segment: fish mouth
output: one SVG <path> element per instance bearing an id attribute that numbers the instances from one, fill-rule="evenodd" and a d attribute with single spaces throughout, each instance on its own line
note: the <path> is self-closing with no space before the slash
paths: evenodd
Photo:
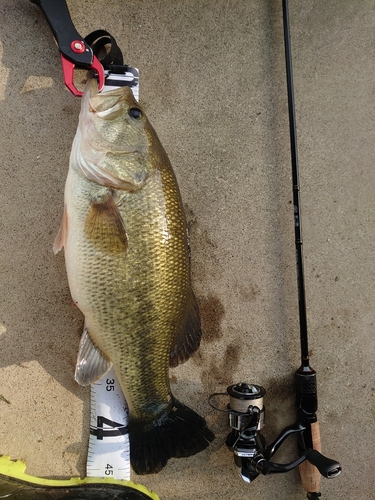
<path id="1" fill-rule="evenodd" d="M 136 104 L 132 91 L 129 87 L 126 86 L 103 92 L 99 92 L 96 80 L 91 78 L 87 83 L 81 110 L 88 111 L 105 120 L 114 118 L 123 112 L 123 103 L 125 102 L 130 105 L 129 100 L 134 104 Z"/>

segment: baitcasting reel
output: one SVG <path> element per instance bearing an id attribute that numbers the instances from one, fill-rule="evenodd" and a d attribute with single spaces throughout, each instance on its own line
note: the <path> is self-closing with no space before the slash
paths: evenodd
<path id="1" fill-rule="evenodd" d="M 317 468 L 322 476 L 328 478 L 336 477 L 341 471 L 341 467 L 339 463 L 324 456 L 306 445 L 303 432 L 308 428 L 302 422 L 298 422 L 293 425 L 286 427 L 270 445 L 266 444 L 264 436 L 260 432 L 264 425 L 265 415 L 265 408 L 263 402 L 263 398 L 266 392 L 262 386 L 244 383 L 238 383 L 228 387 L 227 390 L 230 400 L 226 410 L 222 410 L 214 406 L 211 402 L 212 398 L 223 394 L 219 393 L 212 394 L 209 399 L 210 404 L 215 410 L 224 411 L 228 414 L 231 431 L 226 440 L 226 445 L 234 454 L 234 462 L 240 469 L 240 475 L 245 482 L 250 483 L 260 474 L 265 475 L 288 472 L 307 460 Z M 299 443 L 300 455 L 298 459 L 288 464 L 281 464 L 269 461 L 287 437 L 293 434 L 299 434 Z"/>

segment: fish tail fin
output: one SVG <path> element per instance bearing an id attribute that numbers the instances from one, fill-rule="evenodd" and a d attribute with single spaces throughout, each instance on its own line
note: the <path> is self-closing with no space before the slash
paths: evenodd
<path id="1" fill-rule="evenodd" d="M 178 458 L 191 456 L 205 449 L 214 438 L 214 434 L 209 430 L 204 419 L 195 412 L 174 398 L 170 412 L 165 414 L 156 421 L 134 420 L 130 418 L 129 423 L 130 455 L 132 468 L 138 475 L 157 473 L 165 466 L 169 458 L 174 457 Z"/>

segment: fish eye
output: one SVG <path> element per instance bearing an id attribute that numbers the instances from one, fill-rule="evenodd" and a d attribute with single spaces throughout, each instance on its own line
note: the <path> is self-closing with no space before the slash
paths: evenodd
<path id="1" fill-rule="evenodd" d="M 142 111 L 138 108 L 130 108 L 129 113 L 129 115 L 133 118 L 138 119 L 142 117 Z"/>

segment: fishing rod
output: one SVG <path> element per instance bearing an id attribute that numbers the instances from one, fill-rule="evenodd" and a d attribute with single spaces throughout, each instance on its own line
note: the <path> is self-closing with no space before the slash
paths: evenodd
<path id="1" fill-rule="evenodd" d="M 282 0 L 284 38 L 289 121 L 293 193 L 295 240 L 298 292 L 301 362 L 301 367 L 295 372 L 296 386 L 296 403 L 299 421 L 306 429 L 299 435 L 299 446 L 301 450 L 308 448 L 321 452 L 321 443 L 319 425 L 316 414 L 318 406 L 316 373 L 310 365 L 309 359 L 306 303 L 303 260 L 301 211 L 299 177 L 297 139 L 293 79 L 288 0 Z M 311 461 L 304 461 L 299 467 L 302 484 L 308 494 L 309 499 L 319 498 L 321 474 Z M 335 476 L 341 472 L 341 467 L 339 463 L 329 474 Z"/>
<path id="2" fill-rule="evenodd" d="M 297 421 L 283 430 L 272 444 L 268 445 L 260 431 L 264 425 L 265 415 L 265 408 L 263 401 L 266 392 L 263 387 L 255 384 L 239 383 L 228 387 L 225 395 L 229 395 L 229 403 L 226 409 L 220 409 L 212 403 L 214 397 L 224 395 L 220 392 L 210 395 L 209 401 L 212 407 L 228 414 L 231 431 L 226 440 L 227 447 L 234 453 L 234 461 L 240 469 L 240 474 L 243 480 L 250 483 L 260 474 L 267 476 L 272 473 L 285 473 L 299 466 L 302 484 L 309 500 L 317 500 L 320 496 L 320 477 L 333 478 L 341 474 L 341 464 L 322 455 L 319 426 L 316 413 L 318 408 L 316 372 L 311 368 L 309 359 L 306 303 L 303 262 L 301 213 L 297 143 L 290 34 L 288 7 L 288 0 L 282 0 L 283 21 L 289 118 L 293 192 L 295 239 L 300 333 L 301 365 L 295 373 L 296 393 Z M 295 461 L 287 464 L 276 463 L 270 460 L 287 437 L 297 434 L 299 456 Z"/>

